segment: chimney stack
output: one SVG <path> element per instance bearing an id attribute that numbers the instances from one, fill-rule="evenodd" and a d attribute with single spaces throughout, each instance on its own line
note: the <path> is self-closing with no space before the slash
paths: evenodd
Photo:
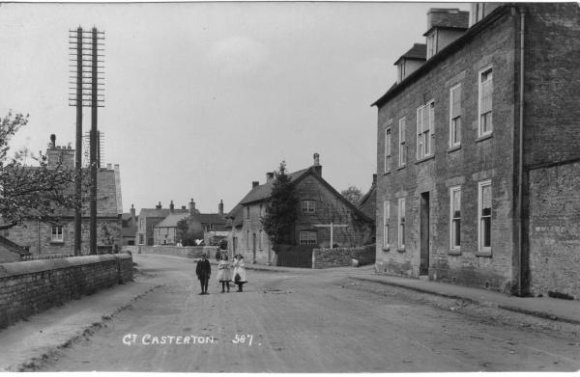
<path id="1" fill-rule="evenodd" d="M 267 172 L 266 175 L 266 183 L 267 183 L 271 182 L 274 178 L 274 172 Z"/>
<path id="2" fill-rule="evenodd" d="M 253 181 L 252 184 L 252 188 L 254 188 L 258 186 L 259 186 L 259 181 Z"/>
<path id="3" fill-rule="evenodd" d="M 173 213 L 174 211 L 174 205 L 173 200 L 171 200 L 170 205 L 170 212 Z"/>
<path id="4" fill-rule="evenodd" d="M 181 208 L 182 210 L 186 210 L 186 206 L 184 205 L 182 205 Z"/>
<path id="5" fill-rule="evenodd" d="M 377 173 L 373 174 L 373 178 L 372 185 L 375 186 L 376 186 L 377 180 L 377 174 L 375 174 Z"/>
<path id="6" fill-rule="evenodd" d="M 56 148 L 56 135 L 54 134 L 52 134 L 50 135 L 51 145 L 53 149 Z"/>
<path id="7" fill-rule="evenodd" d="M 134 220 L 136 216 L 136 211 L 133 204 L 132 203 L 130 211 L 131 215 L 131 218 Z"/>
<path id="8" fill-rule="evenodd" d="M 224 207 L 223 200 L 220 200 L 220 202 L 218 206 L 218 212 L 220 216 L 223 216 L 224 212 Z"/>
<path id="9" fill-rule="evenodd" d="M 196 205 L 192 197 L 189 204 L 190 215 L 193 216 L 196 212 Z"/>
<path id="10" fill-rule="evenodd" d="M 322 167 L 320 164 L 320 156 L 318 153 L 314 153 L 313 158 L 314 161 L 313 166 L 315 172 L 320 176 L 322 176 Z"/>
<path id="11" fill-rule="evenodd" d="M 158 206 L 157 204 L 155 208 L 158 209 L 162 209 L 162 206 L 160 200 L 158 204 Z"/>

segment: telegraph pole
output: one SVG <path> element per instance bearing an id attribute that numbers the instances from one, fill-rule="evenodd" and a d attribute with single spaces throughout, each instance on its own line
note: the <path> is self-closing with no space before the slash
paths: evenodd
<path id="1" fill-rule="evenodd" d="M 99 64 L 104 62 L 104 32 L 98 31 L 95 26 L 90 32 L 79 27 L 76 31 L 70 31 L 69 37 L 72 49 L 76 53 L 71 55 L 71 61 L 77 64 L 70 66 L 76 68 L 76 75 L 70 78 L 75 78 L 75 93 L 70 93 L 69 105 L 77 107 L 76 140 L 76 199 L 77 203 L 75 211 L 75 255 L 81 255 L 82 229 L 82 107 L 91 107 L 90 156 L 90 224 L 89 228 L 90 234 L 89 244 L 90 248 L 90 254 L 97 254 L 97 226 L 96 222 L 97 200 L 97 179 L 100 163 L 98 151 L 98 138 L 97 113 L 98 107 L 104 107 L 104 83 L 101 77 L 105 66 Z"/>

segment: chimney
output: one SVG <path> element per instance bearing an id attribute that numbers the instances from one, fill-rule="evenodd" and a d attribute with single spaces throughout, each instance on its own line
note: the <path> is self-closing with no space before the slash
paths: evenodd
<path id="1" fill-rule="evenodd" d="M 132 203 L 130 211 L 131 215 L 131 218 L 134 220 L 136 216 L 136 211 L 133 204 Z"/>
<path id="2" fill-rule="evenodd" d="M 182 210 L 186 210 L 186 206 L 182 205 L 181 208 Z"/>
<path id="3" fill-rule="evenodd" d="M 158 204 L 158 206 L 157 204 L 155 208 L 158 209 L 162 209 L 162 206 L 160 200 Z"/>
<path id="4" fill-rule="evenodd" d="M 266 175 L 266 183 L 267 183 L 271 182 L 274 178 L 274 172 L 267 172 Z"/>
<path id="5" fill-rule="evenodd" d="M 376 186 L 377 180 L 377 174 L 373 174 L 372 186 Z"/>
<path id="6" fill-rule="evenodd" d="M 196 205 L 193 199 L 193 197 L 190 201 L 189 206 L 190 215 L 194 215 L 196 213 L 196 209 L 195 207 Z"/>
<path id="7" fill-rule="evenodd" d="M 220 216 L 223 216 L 224 212 L 224 207 L 223 200 L 220 200 L 220 203 L 218 205 L 218 212 Z"/>
<path id="8" fill-rule="evenodd" d="M 252 184 L 252 188 L 254 188 L 258 186 L 259 186 L 259 181 L 253 181 Z"/>
<path id="9" fill-rule="evenodd" d="M 320 164 L 320 156 L 318 153 L 314 153 L 313 158 L 313 168 L 316 173 L 320 176 L 322 176 L 322 167 Z"/>
<path id="10" fill-rule="evenodd" d="M 51 147 L 54 149 L 56 146 L 56 136 L 55 134 L 51 134 L 50 137 L 51 143 Z"/>
<path id="11" fill-rule="evenodd" d="M 170 205 L 170 212 L 173 213 L 174 211 L 174 205 L 173 200 L 171 200 Z"/>
<path id="12" fill-rule="evenodd" d="M 108 170 L 112 170 L 112 164 L 111 163 L 107 163 L 107 165 L 106 165 Z"/>

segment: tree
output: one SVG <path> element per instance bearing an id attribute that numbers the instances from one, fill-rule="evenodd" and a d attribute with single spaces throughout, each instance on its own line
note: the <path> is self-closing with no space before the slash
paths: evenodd
<path id="1" fill-rule="evenodd" d="M 195 241 L 198 239 L 203 239 L 203 231 L 199 225 L 193 222 L 191 218 L 189 217 L 178 221 L 176 234 L 177 240 L 181 240 L 183 246 L 194 246 L 196 245 Z"/>
<path id="2" fill-rule="evenodd" d="M 264 230 L 273 244 L 294 244 L 294 239 L 293 234 L 294 224 L 297 218 L 297 210 L 298 200 L 294 190 L 294 186 L 286 173 L 286 163 L 282 161 L 278 170 L 275 174 L 276 176 L 274 181 L 270 199 L 267 206 L 267 212 L 262 221 Z"/>
<path id="3" fill-rule="evenodd" d="M 360 189 L 353 185 L 351 185 L 345 190 L 341 191 L 341 195 L 351 203 L 356 206 L 358 206 L 358 204 L 362 196 L 362 193 Z"/>
<path id="4" fill-rule="evenodd" d="M 0 118 L 0 230 L 10 228 L 21 223 L 27 219 L 44 219 L 48 217 L 57 218 L 67 213 L 77 205 L 72 185 L 75 177 L 74 170 L 58 166 L 48 169 L 46 156 L 41 154 L 37 157 L 24 150 L 16 152 L 13 157 L 9 157 L 10 148 L 9 143 L 11 137 L 28 122 L 28 115 L 16 114 L 9 112 L 4 118 Z M 26 163 L 29 156 L 38 163 L 38 166 L 31 166 Z"/>

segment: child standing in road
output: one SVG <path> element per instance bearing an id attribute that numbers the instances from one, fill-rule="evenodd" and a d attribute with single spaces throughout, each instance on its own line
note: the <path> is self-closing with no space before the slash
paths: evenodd
<path id="1" fill-rule="evenodd" d="M 243 292 L 243 284 L 247 283 L 245 266 L 242 254 L 238 254 L 234 259 L 233 266 L 234 267 L 233 274 L 233 279 L 235 284 L 238 285 L 238 292 Z"/>
<path id="2" fill-rule="evenodd" d="M 230 268 L 230 265 L 228 261 L 228 257 L 226 253 L 223 253 L 220 261 L 218 265 L 218 271 L 217 280 L 221 283 L 222 287 L 222 293 L 224 293 L 227 286 L 227 292 L 231 291 L 230 290 L 230 286 L 229 284 L 232 279 Z"/>
<path id="3" fill-rule="evenodd" d="M 211 266 L 209 261 L 205 253 L 200 257 L 202 259 L 197 262 L 196 271 L 196 275 L 200 281 L 201 287 L 201 295 L 207 295 L 208 284 L 211 273 Z"/>

